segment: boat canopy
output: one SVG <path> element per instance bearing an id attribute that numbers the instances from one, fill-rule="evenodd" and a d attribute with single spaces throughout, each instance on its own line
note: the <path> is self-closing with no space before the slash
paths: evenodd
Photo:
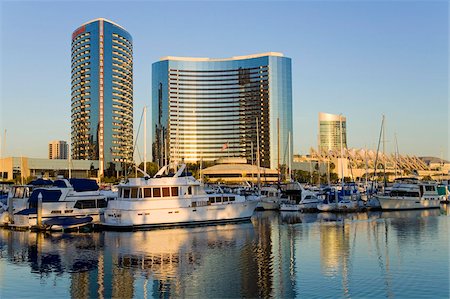
<path id="1" fill-rule="evenodd" d="M 47 180 L 40 178 L 38 179 L 37 179 L 29 183 L 29 185 L 38 186 L 49 186 L 53 184 L 53 181 L 51 180 Z"/>
<path id="2" fill-rule="evenodd" d="M 61 180 L 57 180 L 53 182 L 53 186 L 61 188 L 64 188 L 71 187 L 67 185 L 67 180 L 63 180 L 59 179 Z"/>
<path id="3" fill-rule="evenodd" d="M 55 202 L 59 201 L 60 198 L 62 193 L 61 190 L 55 189 L 35 189 L 32 193 L 28 201 L 30 203 L 37 203 L 39 194 L 42 194 L 42 202 Z"/>
<path id="4" fill-rule="evenodd" d="M 76 192 L 89 191 L 95 191 L 99 190 L 99 187 L 96 181 L 91 179 L 80 179 L 72 178 L 71 180 L 70 178 L 70 183 L 73 187 Z"/>

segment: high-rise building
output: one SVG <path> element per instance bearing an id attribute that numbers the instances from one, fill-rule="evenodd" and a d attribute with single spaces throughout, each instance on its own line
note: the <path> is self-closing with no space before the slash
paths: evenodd
<path id="1" fill-rule="evenodd" d="M 346 118 L 343 116 L 320 112 L 319 115 L 319 151 L 327 153 L 331 150 L 341 150 L 341 137 L 342 139 L 342 148 L 347 148 Z"/>
<path id="2" fill-rule="evenodd" d="M 99 18 L 86 23 L 77 28 L 72 34 L 71 79 L 71 113 L 72 119 L 71 126 L 72 158 L 84 160 L 99 160 L 99 173 L 103 175 L 105 170 L 109 170 L 106 175 L 113 175 L 115 171 L 120 169 L 124 162 L 132 162 L 133 154 L 133 73 L 132 36 L 121 26 L 103 18 Z"/>
<path id="3" fill-rule="evenodd" d="M 67 159 L 68 157 L 68 145 L 66 141 L 51 141 L 49 144 L 49 156 L 48 154 L 49 159 Z"/>
<path id="4" fill-rule="evenodd" d="M 259 132 L 260 166 L 276 169 L 283 164 L 288 164 L 289 155 L 292 151 L 292 142 L 288 142 L 289 135 L 293 131 L 292 106 L 291 60 L 280 53 L 271 52 L 259 54 L 221 59 L 178 57 L 164 57 L 152 65 L 153 160 L 161 165 L 170 162 L 186 162 L 213 161 L 219 158 L 232 157 L 246 158 L 250 162 L 256 163 L 257 151 L 257 127 Z M 290 143 L 291 151 L 287 150 Z"/>

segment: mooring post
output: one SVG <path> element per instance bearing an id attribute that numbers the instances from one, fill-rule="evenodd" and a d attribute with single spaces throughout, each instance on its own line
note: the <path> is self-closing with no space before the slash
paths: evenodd
<path id="1" fill-rule="evenodd" d="M 38 195 L 37 208 L 37 224 L 38 228 L 40 228 L 42 224 L 42 199 L 43 197 L 41 191 Z"/>
<path id="2" fill-rule="evenodd" d="M 9 223 L 12 224 L 14 223 L 14 219 L 13 215 L 14 209 L 13 203 L 13 199 L 12 195 L 9 199 L 8 197 L 8 209 Z"/>

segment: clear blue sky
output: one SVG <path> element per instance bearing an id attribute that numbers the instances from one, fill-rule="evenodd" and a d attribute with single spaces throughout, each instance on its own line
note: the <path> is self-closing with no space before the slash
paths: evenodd
<path id="1" fill-rule="evenodd" d="M 190 2 L 154 2 L 150 1 L 122 2 L 109 2 L 9 1 L 1 3 L 1 93 L 0 122 L 1 136 L 7 128 L 6 149 L 5 155 L 47 157 L 47 142 L 56 139 L 68 140 L 70 129 L 70 52 L 71 34 L 79 25 L 94 18 L 105 17 L 125 27 L 134 38 L 134 100 L 136 129 L 144 105 L 151 106 L 151 64 L 166 55 L 180 56 L 227 57 L 272 51 L 282 52 L 293 60 L 294 153 L 306 153 L 311 146 L 317 147 L 318 112 L 342 113 L 347 117 L 348 147 L 365 147 L 376 148 L 382 115 L 386 114 L 386 150 L 394 151 L 394 134 L 396 132 L 400 154 L 448 156 L 449 124 L 448 120 L 449 110 L 448 92 L 449 8 L 447 1 L 306 1 Z M 148 129 L 152 126 L 149 112 Z"/>

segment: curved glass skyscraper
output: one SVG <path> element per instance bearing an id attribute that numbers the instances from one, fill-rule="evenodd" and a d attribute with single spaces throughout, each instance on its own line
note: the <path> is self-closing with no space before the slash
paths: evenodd
<path id="1" fill-rule="evenodd" d="M 344 116 L 320 112 L 319 115 L 319 149 L 320 153 L 328 154 L 328 151 L 333 150 L 341 150 L 341 137 L 342 139 L 342 148 L 347 148 L 346 119 Z"/>
<path id="2" fill-rule="evenodd" d="M 257 155 L 257 127 L 259 131 L 261 166 L 277 169 L 279 164 L 288 164 L 288 136 L 293 128 L 292 113 L 291 60 L 279 53 L 270 52 L 261 54 L 220 59 L 179 57 L 165 57 L 152 65 L 153 141 L 153 160 L 161 165 L 169 162 L 186 162 L 211 161 L 225 157 L 242 157 L 255 162 Z"/>
<path id="3" fill-rule="evenodd" d="M 100 18 L 83 24 L 72 33 L 71 80 L 71 128 L 72 158 L 84 160 L 100 160 L 99 169 L 101 175 L 108 169 L 107 177 L 113 175 L 123 162 L 131 162 L 133 157 L 133 73 L 132 40 L 131 35 L 122 27 L 108 20 Z"/>

